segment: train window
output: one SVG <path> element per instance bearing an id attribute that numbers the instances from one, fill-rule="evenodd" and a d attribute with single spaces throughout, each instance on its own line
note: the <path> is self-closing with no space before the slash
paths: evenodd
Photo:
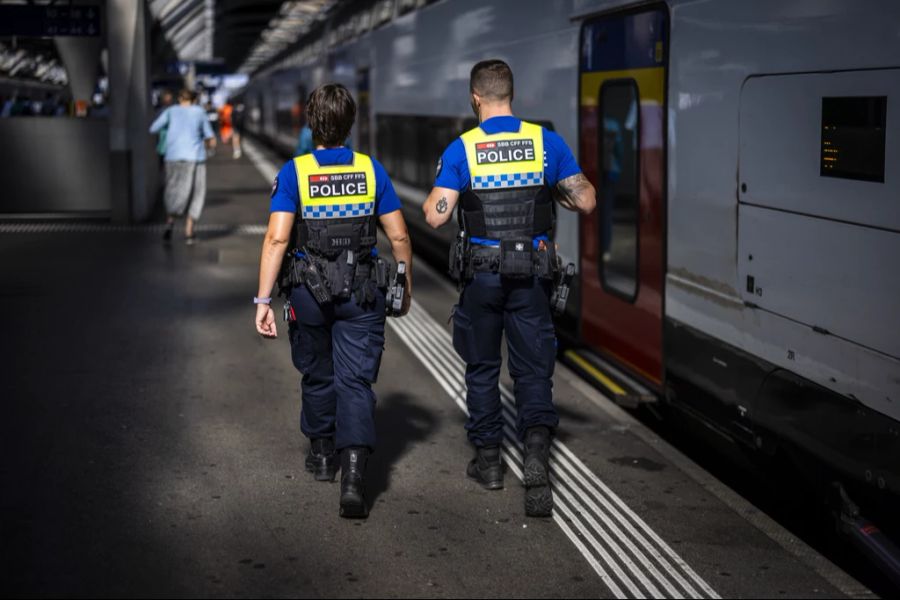
<path id="1" fill-rule="evenodd" d="M 464 132 L 476 126 L 478 122 L 472 117 L 449 117 L 410 115 L 393 115 L 377 114 L 375 120 L 377 157 L 393 179 L 422 190 L 428 190 L 434 184 L 436 163 L 444 150 L 452 141 Z M 553 130 L 553 124 L 548 121 L 532 121 L 541 124 L 548 129 Z"/>
<path id="2" fill-rule="evenodd" d="M 446 146 L 462 133 L 475 125 L 474 119 L 453 117 L 436 117 L 412 115 L 390 115 L 378 114 L 376 118 L 376 140 L 377 156 L 391 176 L 396 180 L 423 190 L 429 189 L 434 182 L 436 162 Z"/>
<path id="3" fill-rule="evenodd" d="M 826 176 L 884 183 L 886 106 L 888 99 L 884 96 L 878 97 L 822 97 L 822 122 L 820 176 Z"/>
<path id="4" fill-rule="evenodd" d="M 600 248 L 599 274 L 604 289 L 633 302 L 637 294 L 639 195 L 639 138 L 640 116 L 638 88 L 633 78 L 603 82 L 599 92 L 599 110 L 602 126 L 598 127 L 600 149 L 598 171 L 601 175 L 598 217 Z"/>

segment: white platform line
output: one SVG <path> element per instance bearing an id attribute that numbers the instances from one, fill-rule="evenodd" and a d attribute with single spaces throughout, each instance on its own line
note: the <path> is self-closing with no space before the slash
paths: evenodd
<path id="1" fill-rule="evenodd" d="M 607 514 L 612 514 L 628 531 L 631 527 L 612 506 L 601 498 L 605 510 L 600 510 L 591 498 L 597 494 L 588 488 L 587 494 L 569 480 L 568 490 L 557 490 L 580 509 L 591 508 L 606 526 L 602 528 L 587 510 L 580 510 L 591 529 L 599 534 L 609 548 L 620 557 L 626 566 L 643 585 L 653 598 L 663 595 L 659 590 L 630 559 L 625 549 L 640 562 L 656 581 L 660 583 L 673 598 L 682 595 L 634 545 L 626 533 L 607 518 Z M 465 396 L 464 365 L 449 344 L 448 338 L 443 345 L 436 339 L 431 328 L 436 323 L 418 320 L 422 315 L 417 311 L 411 316 L 421 328 L 421 332 L 425 334 L 421 339 L 431 339 L 434 346 L 440 348 L 432 352 L 432 357 L 447 368 L 455 371 L 454 375 L 458 380 L 458 392 L 461 396 L 463 405 Z M 651 552 L 651 556 L 656 557 L 692 597 L 700 597 L 675 571 L 666 561 L 639 536 L 635 537 Z M 503 430 L 506 432 L 509 446 L 518 448 L 519 444 L 514 430 L 515 424 L 515 413 L 505 402 L 503 414 L 508 427 Z M 553 455 L 554 468 L 559 472 L 561 462 Z M 607 536 L 609 531 L 618 542 Z M 572 494 L 579 496 L 580 500 L 576 499 Z"/>
<path id="2" fill-rule="evenodd" d="M 643 595 L 632 580 L 626 577 L 607 553 L 605 557 L 598 535 L 619 556 L 625 566 L 652 596 L 662 596 L 650 577 L 664 588 L 667 596 L 681 597 L 685 591 L 691 597 L 702 597 L 677 571 L 675 567 L 642 536 L 616 508 L 594 489 L 583 488 L 586 479 L 574 480 L 568 475 L 561 481 L 564 470 L 577 473 L 577 467 L 570 464 L 571 459 L 555 453 L 554 460 L 558 472 L 556 484 L 557 494 L 562 503 L 573 506 L 579 518 L 573 521 L 608 566 L 614 567 L 614 572 L 633 597 Z M 452 349 L 448 333 L 414 303 L 410 315 L 399 321 L 391 320 L 391 326 L 409 346 L 461 409 L 465 411 L 463 365 Z M 505 411 L 507 445 L 519 452 L 514 430 L 514 415 L 507 401 Z M 660 564 L 669 575 L 684 591 L 677 590 L 671 581 L 654 567 L 651 558 Z M 631 561 L 628 554 L 634 555 L 649 573 L 650 578 Z M 645 555 L 621 529 L 622 527 L 650 553 Z M 707 585 L 701 587 L 711 597 L 718 597 Z M 605 505 L 603 509 L 589 499 L 597 497 Z M 607 527 L 601 527 L 591 513 L 597 514 Z M 604 513 L 612 515 L 622 526 L 617 526 Z M 679 558 L 675 564 L 681 568 L 688 566 Z M 583 554 L 587 548 L 582 544 L 576 545 Z M 597 559 L 584 555 L 590 563 Z M 614 540 L 608 534 L 613 533 Z"/>
<path id="3" fill-rule="evenodd" d="M 691 579 L 708 595 L 716 594 L 700 576 L 675 553 L 673 549 L 667 544 L 615 494 L 581 461 L 566 447 L 556 439 L 553 444 L 559 447 L 570 461 L 560 460 L 560 464 L 570 464 L 574 473 L 576 469 L 589 477 L 593 485 L 589 485 L 585 481 L 585 487 L 610 498 L 623 512 L 613 511 L 623 526 L 631 530 L 631 526 L 624 517 L 628 517 L 652 539 L 675 563 Z M 420 319 L 423 328 L 442 340 L 446 351 L 444 355 L 445 360 L 456 361 L 463 369 L 462 362 L 452 348 L 451 335 L 423 310 L 415 316 Z M 637 536 L 637 540 L 675 579 L 687 593 L 693 595 L 695 591 L 676 569 L 657 552 L 644 536 Z M 500 390 L 504 408 L 514 423 L 515 415 L 514 397 L 502 384 Z M 562 458 L 557 454 L 557 459 Z"/>
<path id="4" fill-rule="evenodd" d="M 392 322 L 394 329 L 405 334 L 402 339 L 416 351 L 417 356 L 435 377 L 444 382 L 444 386 L 459 407 L 465 408 L 465 385 L 462 379 L 461 369 L 457 368 L 455 373 L 448 372 L 446 358 L 435 354 L 431 343 L 428 337 L 421 335 L 421 324 Z M 568 514 L 572 519 L 572 523 L 601 558 L 603 563 L 628 590 L 627 595 L 618 597 L 628 597 L 641 598 L 646 596 L 634 581 L 624 573 L 620 566 L 604 548 L 608 547 L 616 556 L 623 556 L 622 550 L 604 531 L 593 532 L 589 525 L 585 525 L 580 517 L 585 512 L 583 508 L 573 501 L 568 494 L 563 494 L 563 499 L 557 498 L 557 504 L 573 505 Z M 508 423 L 504 430 L 507 454 L 511 456 L 519 456 L 520 452 L 512 429 Z M 638 572 L 638 578 L 643 580 L 644 587 L 652 589 L 657 597 L 662 595 Z M 595 560 L 590 553 L 584 557 L 590 561 Z M 601 544 L 596 533 L 606 544 Z M 632 573 L 636 571 L 632 564 Z"/>
<path id="5" fill-rule="evenodd" d="M 613 527 L 613 536 L 609 535 L 606 529 L 600 528 L 578 500 L 567 491 L 560 489 L 559 493 L 587 523 L 585 528 L 576 523 L 591 545 L 614 570 L 624 584 L 630 588 L 634 597 L 642 597 L 640 590 L 632 587 L 632 582 L 605 551 L 604 546 L 616 555 L 624 565 L 649 593 L 651 597 L 663 596 L 659 590 L 631 560 L 622 545 L 629 547 L 636 556 L 648 567 L 652 568 L 621 531 Z M 446 348 L 438 350 L 439 342 L 426 334 L 417 338 L 414 342 L 426 353 L 430 352 L 430 358 L 434 359 L 431 371 L 438 370 L 448 379 L 455 380 L 453 387 L 458 404 L 465 405 L 465 386 L 462 373 L 463 369 L 458 357 L 452 362 L 446 355 L 440 356 Z M 507 425 L 504 429 L 506 440 L 506 448 L 518 457 L 521 451 L 514 430 L 514 417 L 503 411 Z M 659 577 L 671 596 L 676 597 L 681 595 L 667 582 Z M 410 328 L 410 323 L 395 323 L 396 327 Z M 596 538 L 596 534 L 603 540 L 602 546 Z M 406 332 L 411 336 L 414 330 L 410 329 Z M 657 576 L 660 574 L 653 569 Z"/>
<path id="6" fill-rule="evenodd" d="M 242 146 L 246 155 L 251 162 L 257 169 L 265 180 L 271 185 L 274 181 L 277 175 L 279 170 L 277 166 L 267 159 L 263 153 L 252 140 L 245 136 L 242 140 Z"/>
<path id="7" fill-rule="evenodd" d="M 414 340 L 411 333 L 405 328 L 398 325 L 392 321 L 389 321 L 394 332 L 401 338 L 411 351 L 431 373 L 438 383 L 463 412 L 467 412 L 463 397 L 458 389 L 439 372 L 433 368 L 433 361 L 421 350 Z M 554 515 L 554 521 L 562 527 L 564 533 L 582 554 L 601 579 L 618 599 L 627 597 L 613 579 L 587 549 L 570 527 L 558 515 Z"/>

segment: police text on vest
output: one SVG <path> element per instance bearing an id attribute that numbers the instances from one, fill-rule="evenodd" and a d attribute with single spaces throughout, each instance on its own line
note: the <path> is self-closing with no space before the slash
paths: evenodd
<path id="1" fill-rule="evenodd" d="M 519 140 L 503 140 L 477 143 L 475 147 L 477 164 L 492 164 L 531 161 L 535 160 L 535 153 L 533 140 L 527 139 L 521 139 Z"/>
<path id="2" fill-rule="evenodd" d="M 309 188 L 311 198 L 321 198 L 351 196 L 364 196 L 368 194 L 366 175 L 362 172 L 314 175 L 309 175 Z"/>

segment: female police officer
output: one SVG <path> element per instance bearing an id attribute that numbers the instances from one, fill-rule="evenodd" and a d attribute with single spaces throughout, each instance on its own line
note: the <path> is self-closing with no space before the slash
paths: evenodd
<path id="1" fill-rule="evenodd" d="M 342 146 L 355 120 L 356 106 L 348 91 L 342 85 L 326 84 L 311 93 L 307 110 L 316 150 L 286 163 L 273 184 L 269 224 L 262 250 L 256 320 L 257 331 L 265 337 L 276 338 L 275 318 L 270 305 L 272 291 L 288 249 L 288 286 L 291 290 L 286 310 L 293 363 L 302 374 L 301 431 L 311 440 L 305 466 L 320 481 L 333 481 L 340 456 L 341 474 L 340 515 L 346 517 L 367 517 L 368 510 L 364 497 L 363 477 L 368 456 L 375 446 L 374 410 L 376 398 L 371 388 L 377 377 L 384 341 L 386 267 L 376 253 L 376 216 L 389 238 L 395 260 L 411 265 L 412 251 L 399 200 L 383 167 L 376 160 Z M 400 314 L 408 312 L 412 280 L 407 272 L 407 291 Z"/>
<path id="2" fill-rule="evenodd" d="M 466 473 L 488 489 L 502 489 L 504 470 L 499 449 L 503 426 L 498 385 L 501 362 L 500 344 L 504 330 L 508 340 L 510 373 L 514 380 L 518 433 L 525 446 L 524 473 L 526 515 L 550 516 L 553 504 L 549 480 L 549 453 L 552 433 L 559 421 L 551 395 L 556 350 L 554 329 L 549 302 L 551 282 L 557 274 L 556 255 L 550 237 L 553 225 L 553 195 L 565 208 L 589 214 L 595 206 L 595 192 L 560 136 L 512 116 L 513 78 L 509 66 L 501 60 L 487 60 L 474 65 L 470 79 L 470 102 L 481 124 L 454 141 L 442 155 L 434 188 L 423 207 L 428 224 L 438 228 L 448 222 L 458 201 L 460 205 L 460 229 L 451 269 L 464 289 L 454 315 L 454 347 L 465 362 L 469 418 L 465 428 L 477 452 Z"/>

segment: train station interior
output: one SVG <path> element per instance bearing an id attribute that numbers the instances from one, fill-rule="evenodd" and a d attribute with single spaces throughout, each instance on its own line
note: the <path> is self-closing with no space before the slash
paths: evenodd
<path id="1" fill-rule="evenodd" d="M 0 0 L 0 332 L 2 596 L 14 597 L 880 598 L 900 594 L 900 31 L 900 4 L 892 0 L 493 0 Z"/>

